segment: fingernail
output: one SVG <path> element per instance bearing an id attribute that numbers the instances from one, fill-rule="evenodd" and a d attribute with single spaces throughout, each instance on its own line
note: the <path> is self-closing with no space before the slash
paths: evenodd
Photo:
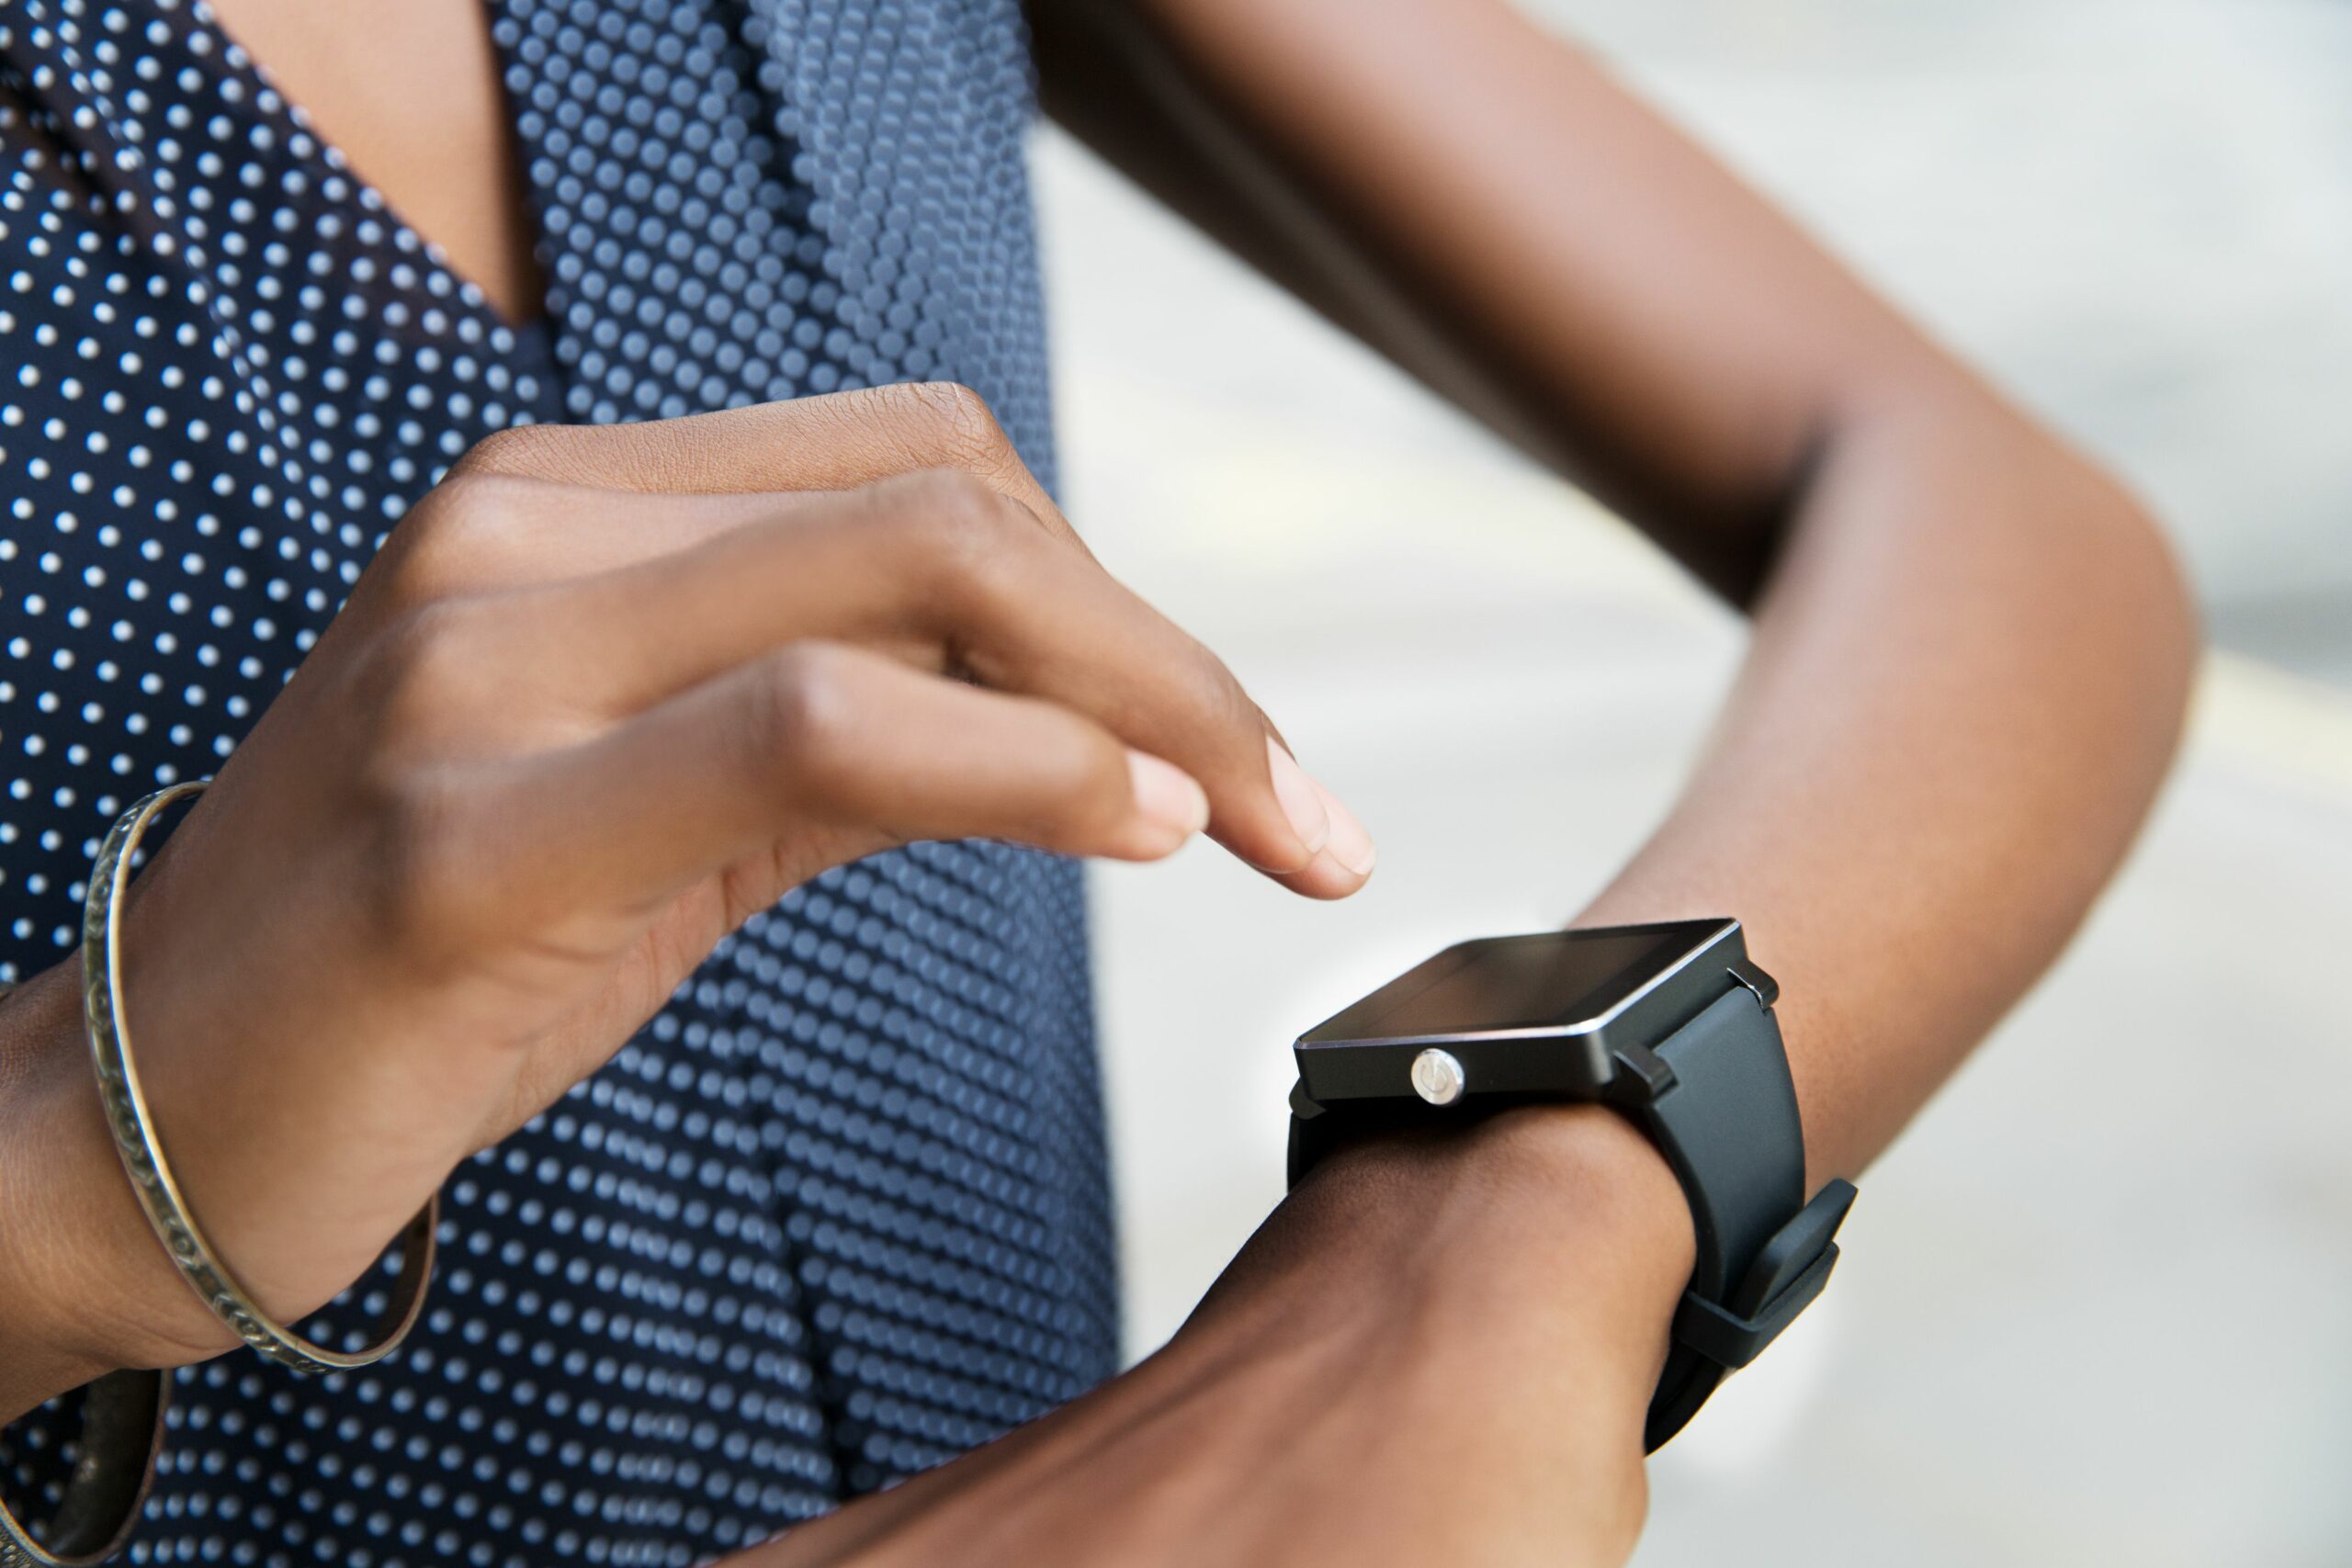
<path id="1" fill-rule="evenodd" d="M 1128 758 L 1135 800 L 1139 813 L 1151 822 L 1187 838 L 1204 828 L 1210 817 L 1209 801 L 1200 784 L 1181 769 L 1160 758 L 1130 749 Z"/>
<path id="2" fill-rule="evenodd" d="M 1285 750 L 1270 737 L 1267 741 L 1273 788 L 1281 807 L 1309 857 L 1323 847 L 1329 837 L 1332 826 L 1324 793 Z"/>
<path id="3" fill-rule="evenodd" d="M 1368 832 L 1350 809 L 1319 783 L 1317 786 L 1321 795 L 1330 827 L 1325 851 L 1357 876 L 1369 876 L 1376 862 L 1376 848 Z"/>

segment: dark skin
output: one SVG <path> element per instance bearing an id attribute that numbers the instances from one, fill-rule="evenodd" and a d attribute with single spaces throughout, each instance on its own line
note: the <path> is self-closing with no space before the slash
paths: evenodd
<path id="1" fill-rule="evenodd" d="M 1595 922 L 1737 913 L 1776 976 L 1815 1180 L 1860 1173 L 2060 949 L 2130 842 L 2174 750 L 2196 642 L 2182 587 L 2154 527 L 2115 484 L 1954 363 L 1584 57 L 1489 0 L 1035 0 L 1038 54 L 1048 110 L 1127 173 L 1340 323 L 1610 502 L 1755 620 L 1750 659 L 1708 750 L 1668 819 L 1581 918 Z M 1275 1212 L 1173 1342 L 1130 1373 L 996 1445 L 742 1557 L 744 1563 L 1615 1562 L 1631 1551 L 1644 1506 L 1639 1424 L 1691 1251 L 1689 1215 L 1662 1161 L 1613 1116 L 1582 1109 L 1521 1112 L 1453 1136 L 1379 1143 L 1329 1163 Z M 378 185 L 514 316 L 537 296 L 489 51 L 473 0 L 368 8 L 322 26 L 306 0 L 220 0 L 220 15 Z M 186 1359 L 220 1347 L 73 1336 L 40 1323 L 0 1349 L 0 1414 L 123 1359 Z M 1276 808 L 1230 723 L 1187 739 L 1160 714 L 1150 754 L 1202 753 L 1220 832 L 1266 864 Z M 70 1290 L 101 1278 L 163 1311 L 175 1282 L 119 1211 L 113 1272 L 58 1259 L 62 1224 L 0 1231 L 0 1250 Z M 55 983 L 0 1012 L 0 1087 L 67 1082 L 74 1021 Z M 435 113 L 340 88 L 368 73 L 436 81 Z M 1330 897 L 1358 880 L 1298 849 L 1277 872 Z M 564 1058 L 585 1070 L 627 1021 L 618 1009 Z M 240 1258 L 273 1245 L 270 1217 L 256 1209 Z"/>

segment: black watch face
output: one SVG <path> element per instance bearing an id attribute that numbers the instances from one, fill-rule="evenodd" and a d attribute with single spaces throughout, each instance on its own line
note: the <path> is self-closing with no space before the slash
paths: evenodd
<path id="1" fill-rule="evenodd" d="M 1601 1021 L 1689 959 L 1737 931 L 1735 921 L 1708 919 L 1579 931 L 1555 931 L 1459 943 L 1401 976 L 1301 1037 L 1302 1049 L 1344 1042 L 1427 1040 L 1503 1032 L 1570 1030 Z"/>

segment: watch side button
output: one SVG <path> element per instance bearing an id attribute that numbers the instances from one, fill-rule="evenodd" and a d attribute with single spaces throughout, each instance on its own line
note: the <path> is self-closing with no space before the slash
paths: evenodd
<path id="1" fill-rule="evenodd" d="M 1459 1100 L 1466 1088 L 1466 1075 L 1459 1059 L 1445 1050 L 1433 1046 L 1423 1049 L 1413 1060 L 1410 1069 L 1410 1080 L 1415 1092 L 1427 1102 L 1435 1106 L 1447 1106 Z"/>

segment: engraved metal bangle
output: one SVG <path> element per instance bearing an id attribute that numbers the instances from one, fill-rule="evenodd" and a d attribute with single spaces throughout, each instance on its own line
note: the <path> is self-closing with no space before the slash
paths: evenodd
<path id="1" fill-rule="evenodd" d="M 400 1344 L 419 1317 L 433 1267 L 438 1212 L 436 1193 L 402 1233 L 402 1264 L 371 1346 L 355 1352 L 338 1352 L 306 1339 L 265 1314 L 212 1250 L 172 1174 L 141 1087 L 123 1010 L 119 955 L 121 907 L 135 850 L 153 818 L 168 806 L 198 794 L 209 781 L 190 781 L 151 794 L 120 817 L 104 840 L 89 881 L 83 942 L 85 1020 L 104 1107 L 120 1158 L 141 1204 L 175 1265 L 208 1307 L 258 1353 L 301 1372 L 349 1370 L 374 1363 Z"/>

